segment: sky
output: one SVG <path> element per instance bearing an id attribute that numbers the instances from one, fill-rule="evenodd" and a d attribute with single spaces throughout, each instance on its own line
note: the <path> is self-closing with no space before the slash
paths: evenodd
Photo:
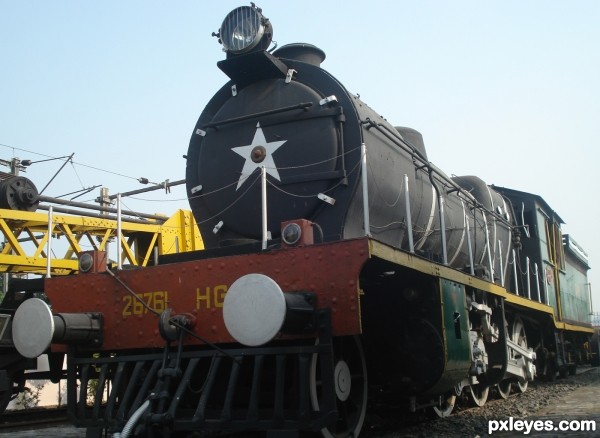
<path id="1" fill-rule="evenodd" d="M 308 0 L 289 2 L 269 0 L 256 2 L 273 24 L 275 40 L 280 45 L 297 42 L 312 43 L 327 54 L 323 67 L 394 125 L 409 126 L 422 132 L 430 161 L 450 175 L 477 175 L 487 183 L 539 194 L 564 220 L 563 232 L 571 235 L 588 252 L 595 311 L 600 311 L 600 238 L 596 223 L 600 213 L 596 192 L 600 170 L 600 2 L 593 0 L 404 1 Z M 136 179 L 143 177 L 154 183 L 184 179 L 186 150 L 195 124 L 206 103 L 228 79 L 215 65 L 225 55 L 213 36 L 229 11 L 248 2 L 106 0 L 101 2 L 66 1 L 0 0 L 0 159 L 18 158 L 36 161 L 75 154 L 43 194 L 57 196 L 97 185 L 108 187 L 111 194 L 144 188 Z M 124 209 L 171 214 L 178 208 L 188 208 L 184 186 L 173 188 L 170 194 L 160 191 L 124 199 Z M 33 163 L 24 174 L 41 190 L 64 162 L 60 160 Z M 93 201 L 100 191 L 96 189 L 76 200 Z"/>

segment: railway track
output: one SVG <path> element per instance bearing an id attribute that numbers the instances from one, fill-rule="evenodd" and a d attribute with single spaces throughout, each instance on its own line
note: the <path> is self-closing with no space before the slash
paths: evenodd
<path id="1" fill-rule="evenodd" d="M 5 411 L 0 417 L 0 435 L 5 434 L 10 434 L 20 430 L 32 428 L 42 428 L 55 425 L 62 423 L 68 423 L 66 407 L 52 408 L 35 408 L 23 410 Z"/>
<path id="2" fill-rule="evenodd" d="M 585 398 L 600 399 L 600 368 L 585 368 L 578 370 L 577 375 L 551 382 L 532 382 L 525 394 L 512 394 L 506 401 L 491 395 L 487 404 L 482 407 L 470 407 L 463 401 L 451 417 L 443 419 L 408 414 L 405 407 L 381 400 L 373 406 L 360 438 L 381 438 L 455 436 L 487 436 L 488 420 L 513 418 L 530 420 L 538 418 L 550 418 L 548 412 L 560 411 L 560 419 L 586 418 L 594 420 L 600 418 L 593 405 L 576 402 L 577 410 L 572 412 L 568 409 L 569 403 L 564 402 L 565 398 L 576 397 L 579 392 L 585 393 Z M 24 411 L 9 411 L 0 418 L 0 436 L 7 436 L 23 438 L 36 437 L 42 435 L 46 438 L 82 437 L 86 436 L 85 430 L 72 427 L 68 422 L 65 408 L 44 409 L 40 408 Z M 250 435 L 246 433 L 228 434 L 223 433 L 214 436 L 236 438 L 260 437 L 260 434 Z M 497 434 L 504 438 L 512 434 Z M 553 434 L 545 434 L 547 438 L 553 437 Z"/>
<path id="3" fill-rule="evenodd" d="M 567 395 L 573 393 L 582 387 L 591 387 L 600 395 L 600 368 L 581 367 L 577 369 L 577 375 L 551 382 L 535 381 L 531 382 L 526 392 L 521 394 L 513 392 L 506 400 L 502 400 L 495 394 L 490 394 L 490 400 L 482 407 L 471 407 L 465 399 L 459 400 L 457 406 L 451 416 L 447 418 L 406 417 L 400 407 L 396 409 L 391 406 L 383 406 L 379 409 L 374 409 L 374 415 L 367 419 L 367 423 L 360 438 L 436 437 L 471 436 L 487 436 L 488 422 L 492 419 L 500 419 L 505 420 L 511 417 L 518 419 L 524 419 L 533 418 L 541 412 L 553 407 L 561 411 L 563 407 L 561 400 Z M 571 419 L 573 415 L 565 410 L 563 419 Z"/>

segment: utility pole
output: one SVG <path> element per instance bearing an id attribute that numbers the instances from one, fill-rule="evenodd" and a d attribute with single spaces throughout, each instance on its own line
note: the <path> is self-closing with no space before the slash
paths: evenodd
<path id="1" fill-rule="evenodd" d="M 26 167 L 21 164 L 21 160 L 17 157 L 14 157 L 10 160 L 0 159 L 0 164 L 9 167 L 10 171 L 9 176 L 18 176 L 20 171 L 25 171 Z M 8 289 L 8 285 L 10 277 L 10 273 L 3 273 L 1 278 L 2 282 L 2 286 L 1 290 L 2 294 L 0 300 L 2 300 Z M 5 239 L 2 243 L 2 246 L 6 245 Z"/>
<path id="2" fill-rule="evenodd" d="M 13 157 L 10 161 L 8 160 L 0 159 L 0 164 L 1 164 L 10 168 L 10 175 L 17 176 L 18 176 L 20 171 L 26 171 L 26 167 L 21 164 L 21 160 L 17 157 Z"/>
<path id="3" fill-rule="evenodd" d="M 103 186 L 100 190 L 100 196 L 95 200 L 101 205 L 99 206 L 108 208 L 112 206 L 112 202 L 110 197 L 109 194 L 109 188 Z M 103 215 L 107 215 L 110 214 L 106 211 L 102 212 Z"/>

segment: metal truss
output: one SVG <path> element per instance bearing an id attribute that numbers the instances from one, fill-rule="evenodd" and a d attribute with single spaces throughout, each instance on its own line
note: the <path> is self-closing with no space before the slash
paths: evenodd
<path id="1" fill-rule="evenodd" d="M 112 218 L 104 218 L 100 215 L 92 217 L 62 214 L 0 209 L 0 231 L 4 238 L 4 243 L 0 253 L 0 272 L 30 273 L 45 274 L 50 265 L 50 275 L 66 275 L 77 271 L 78 267 L 77 257 L 82 251 L 91 250 L 107 251 L 110 243 L 120 241 L 121 247 L 121 263 L 125 265 L 138 266 L 145 266 L 151 262 L 155 253 L 159 255 L 203 249 L 203 242 L 193 215 L 190 211 L 180 210 L 163 220 L 153 220 L 143 221 L 122 219 L 120 226 L 122 235 L 118 236 L 117 220 Z M 48 242 L 50 238 L 55 242 L 51 244 L 50 264 L 48 265 Z"/>

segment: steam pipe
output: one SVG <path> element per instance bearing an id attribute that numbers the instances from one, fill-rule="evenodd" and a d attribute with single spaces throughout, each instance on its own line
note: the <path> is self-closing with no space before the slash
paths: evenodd
<path id="1" fill-rule="evenodd" d="M 362 157 L 361 159 L 362 183 L 363 205 L 363 215 L 365 235 L 370 237 L 370 227 L 369 204 L 368 190 L 367 165 L 367 151 L 365 143 L 361 143 L 361 153 Z"/>
<path id="2" fill-rule="evenodd" d="M 261 188 L 262 226 L 262 248 L 263 250 L 267 249 L 268 234 L 267 225 L 267 191 L 266 170 L 265 166 L 261 166 Z"/>
<path id="3" fill-rule="evenodd" d="M 527 298 L 530 299 L 531 299 L 531 289 L 530 270 L 530 261 L 529 257 L 526 257 L 526 265 L 527 285 Z"/>
<path id="4" fill-rule="evenodd" d="M 440 229 L 442 249 L 443 264 L 448 266 L 446 243 L 446 239 L 444 211 L 444 201 L 442 193 L 435 182 L 433 176 L 433 169 L 429 167 L 428 172 L 429 178 L 432 185 L 437 194 L 438 206 L 440 221 Z"/>
<path id="5" fill-rule="evenodd" d="M 504 287 L 505 283 L 504 276 L 504 271 L 502 255 L 502 241 L 498 240 L 499 260 L 500 278 L 501 282 L 501 286 Z"/>
<path id="6" fill-rule="evenodd" d="M 513 260 L 513 275 L 515 282 L 515 292 L 518 297 L 519 295 L 519 283 L 517 275 L 517 265 L 516 256 L 516 252 L 513 248 L 512 252 Z"/>
<path id="7" fill-rule="evenodd" d="M 121 197 L 119 193 L 117 196 L 117 266 L 119 270 L 122 269 L 122 241 L 121 243 L 122 235 L 122 220 L 121 201 Z"/>
<path id="8" fill-rule="evenodd" d="M 48 233 L 46 261 L 46 278 L 51 278 L 51 273 L 52 241 L 53 219 L 53 209 L 51 205 L 48 211 Z"/>
<path id="9" fill-rule="evenodd" d="M 162 189 L 167 189 L 167 188 L 183 184 L 187 181 L 185 180 L 179 180 L 177 181 L 164 183 L 153 186 L 122 193 L 120 195 L 123 197 Z M 111 200 L 116 199 L 118 195 L 112 195 L 107 198 Z"/>
<path id="10" fill-rule="evenodd" d="M 414 246 L 413 235 L 412 223 L 410 203 L 409 194 L 409 189 L 408 184 L 409 182 L 407 174 L 404 174 L 405 194 L 405 202 L 406 220 L 408 235 L 409 245 L 409 249 L 411 253 L 415 252 Z"/>
<path id="11" fill-rule="evenodd" d="M 99 213 L 96 213 L 79 210 L 64 208 L 56 206 L 46 205 L 40 205 L 37 209 L 48 211 L 51 207 L 53 210 L 53 212 L 63 213 L 96 218 L 107 220 L 111 220 L 116 221 L 116 216 L 106 216 Z M 145 219 L 127 218 L 127 222 L 131 223 L 148 224 L 155 224 L 155 223 Z M 23 238 L 17 240 L 20 242 L 24 242 L 33 240 L 30 238 Z M 162 223 L 167 219 L 161 216 L 160 223 Z"/>
<path id="12" fill-rule="evenodd" d="M 99 211 L 113 213 L 117 214 L 117 209 L 109 207 L 103 207 L 85 203 L 66 200 L 41 195 L 39 198 L 39 202 L 44 202 L 62 205 Z M 126 210 L 121 211 L 122 214 L 157 220 L 164 222 L 167 218 L 163 216 L 142 213 Z"/>
<path id="13" fill-rule="evenodd" d="M 466 230 L 467 234 L 467 240 L 469 259 L 470 273 L 471 275 L 475 275 L 474 264 L 473 256 L 472 243 L 470 234 L 470 230 L 469 219 L 465 211 Z"/>

